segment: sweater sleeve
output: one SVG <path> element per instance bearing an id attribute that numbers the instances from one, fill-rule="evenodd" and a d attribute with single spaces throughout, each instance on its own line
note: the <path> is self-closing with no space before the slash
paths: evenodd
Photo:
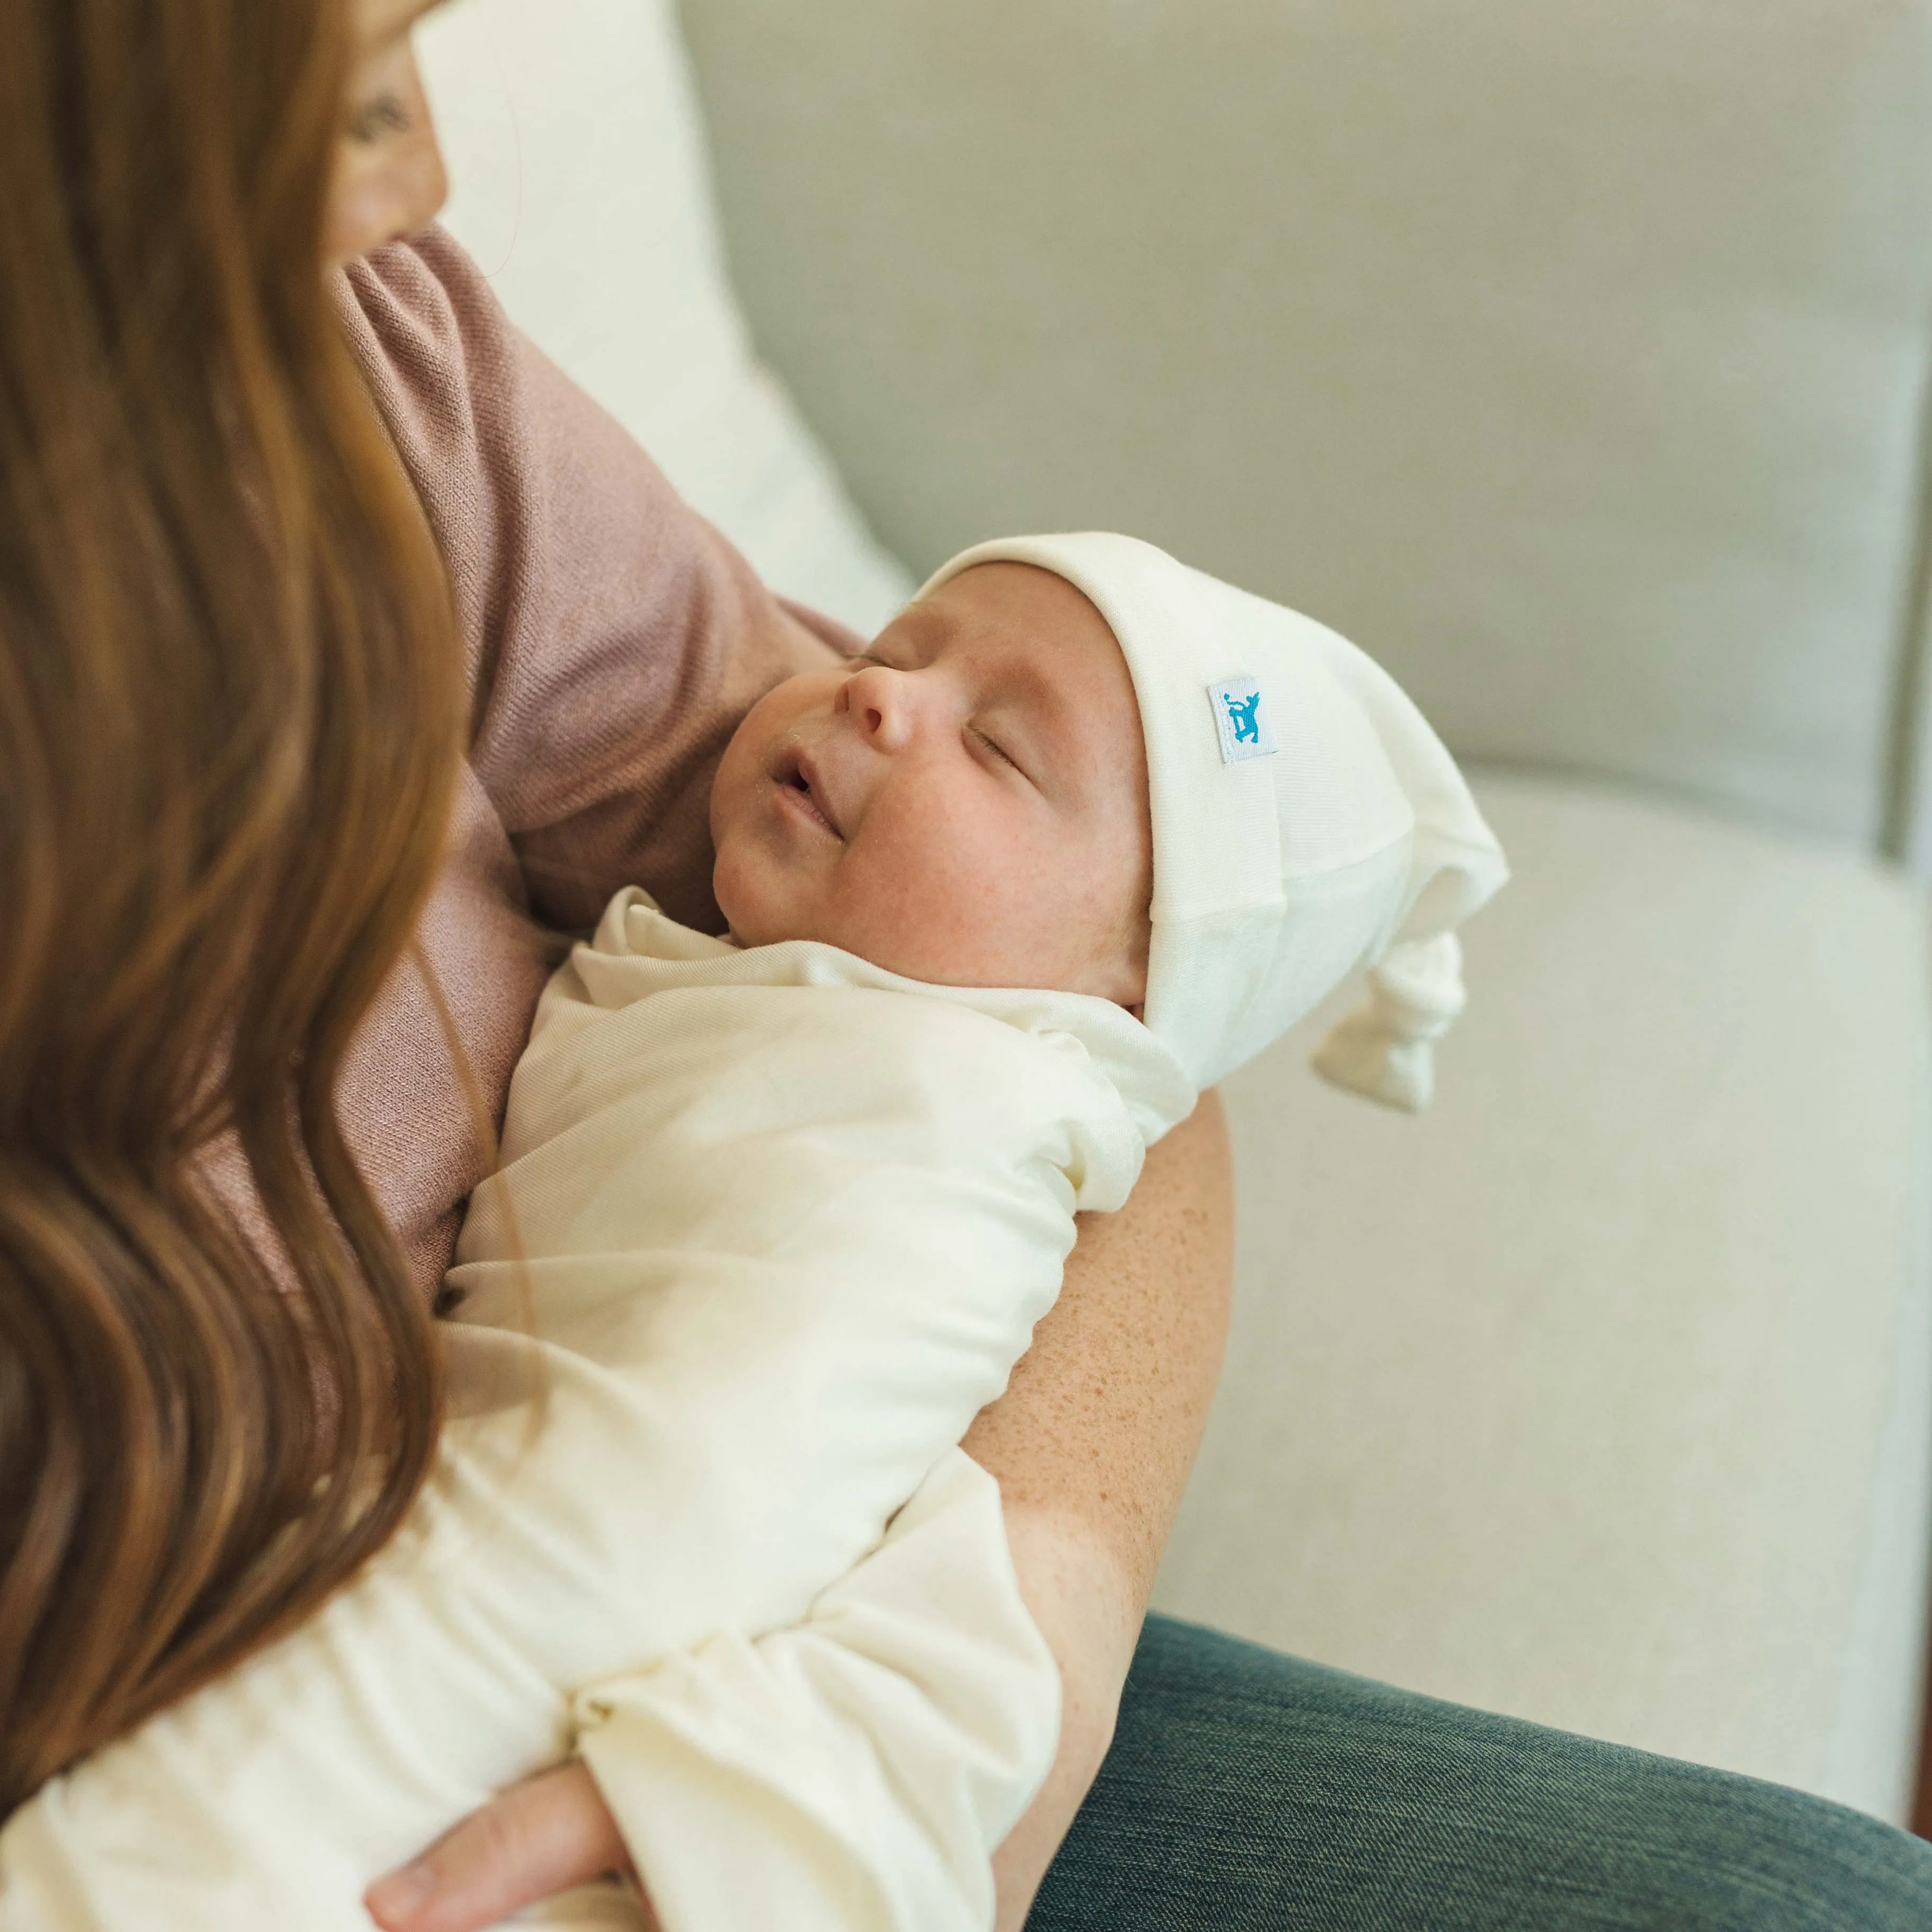
<path id="1" fill-rule="evenodd" d="M 854 646 L 850 634 L 776 599 L 723 537 L 686 505 L 628 434 L 513 327 L 475 264 L 446 233 L 434 229 L 347 269 L 344 312 L 351 343 L 425 511 L 451 577 L 473 693 L 471 764 L 509 836 L 536 914 L 562 928 L 588 927 L 620 885 L 642 884 L 674 917 L 716 931 L 707 812 L 710 784 L 727 739 L 744 712 L 772 684 Z"/>

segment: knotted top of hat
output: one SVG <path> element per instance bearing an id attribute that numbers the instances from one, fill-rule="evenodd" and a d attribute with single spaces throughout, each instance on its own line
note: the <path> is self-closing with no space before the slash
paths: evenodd
<path id="1" fill-rule="evenodd" d="M 1408 698 L 1364 652 L 1313 620 L 1195 572 L 1153 546 L 1115 534 L 1089 533 L 1002 540 L 973 548 L 944 566 L 922 595 L 977 564 L 1012 561 L 1052 571 L 1082 590 L 1112 628 L 1130 669 L 1146 741 L 1153 831 L 1152 931 L 1144 1018 L 1203 1088 L 1220 1080 L 1263 1049 L 1358 970 L 1370 974 L 1369 1001 L 1330 1034 L 1314 1061 L 1325 1078 L 1395 1106 L 1419 1111 L 1433 1092 L 1432 1048 L 1464 1004 L 1456 928 L 1507 880 L 1507 863 L 1452 758 Z"/>

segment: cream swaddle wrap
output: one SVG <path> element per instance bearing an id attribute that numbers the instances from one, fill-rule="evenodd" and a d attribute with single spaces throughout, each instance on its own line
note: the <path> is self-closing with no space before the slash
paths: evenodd
<path id="1" fill-rule="evenodd" d="M 1370 972 L 1372 999 L 1318 1056 L 1329 1077 L 1398 1106 L 1426 1103 L 1433 1043 L 1462 1004 L 1456 926 L 1507 877 L 1502 857 L 1447 752 L 1386 674 L 1336 634 L 1124 538 L 1085 534 L 986 544 L 946 566 L 933 586 L 980 561 L 1031 562 L 1074 582 L 1108 619 L 1131 671 L 1148 752 L 1154 859 L 1145 1021 L 1082 995 L 926 986 L 806 941 L 743 950 L 672 924 L 638 892 L 622 893 L 547 991 L 511 1094 L 502 1171 L 476 1192 L 451 1279 L 470 1294 L 448 1335 L 455 1400 L 434 1482 L 396 1543 L 297 1633 L 50 1784 L 0 1831 L 0 1932 L 368 1932 L 360 1891 L 515 1778 L 580 1749 L 616 1816 L 667 1932 L 987 1932 L 994 1909 L 988 1859 L 1052 1762 L 1059 1682 L 1016 1588 L 994 1483 L 956 1447 L 1057 1295 L 1076 1211 L 1118 1208 L 1154 1139 L 1355 970 Z M 604 1887 L 537 1910 L 549 1924 L 637 1926 L 636 1906 Z"/>
<path id="2" fill-rule="evenodd" d="M 956 1448 L 1056 1296 L 1077 1210 L 1118 1208 L 1138 1174 L 1146 1144 L 1192 1108 L 1194 1090 L 1168 1052 L 1120 1007 L 1078 995 L 932 988 L 807 942 L 744 951 L 674 925 L 632 892 L 551 983 L 514 1084 L 500 1174 L 477 1191 L 452 1279 L 471 1294 L 449 1336 L 458 1395 L 434 1485 L 398 1541 L 291 1637 L 50 1784 L 0 1832 L 0 1924 L 9 1932 L 368 1932 L 359 1892 L 511 1780 L 583 1744 L 669 1932 L 945 1932 L 992 1924 L 991 1856 L 1052 1761 L 1058 1678 L 1013 1583 L 994 1484 Z M 634 1924 L 614 1903 L 578 1900 L 560 1922 Z M 532 1370 L 546 1386 L 532 1431 Z"/>

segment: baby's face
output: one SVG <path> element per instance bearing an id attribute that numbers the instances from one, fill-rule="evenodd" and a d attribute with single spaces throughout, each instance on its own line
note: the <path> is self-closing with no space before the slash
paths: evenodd
<path id="1" fill-rule="evenodd" d="M 825 941 L 908 977 L 954 986 L 1053 987 L 1137 1006 L 1144 996 L 1152 858 L 1147 772 L 1137 706 L 1128 670 L 1109 627 L 1083 595 L 1059 576 L 1024 565 L 996 562 L 967 571 L 896 618 L 860 658 L 780 684 L 749 713 L 729 746 L 711 794 L 716 894 L 736 940 L 748 946 L 797 938 Z"/>

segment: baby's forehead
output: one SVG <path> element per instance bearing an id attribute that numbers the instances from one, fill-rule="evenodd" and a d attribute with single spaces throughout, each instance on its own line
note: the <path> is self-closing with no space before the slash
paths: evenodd
<path id="1" fill-rule="evenodd" d="M 1035 566 L 1000 562 L 976 566 L 952 578 L 905 613 L 905 619 L 924 633 L 931 651 L 968 652 L 1038 686 L 1044 692 L 1099 682 L 1131 686 L 1126 658 L 1111 626 L 1096 606 L 1070 580 Z"/>
<path id="2" fill-rule="evenodd" d="M 926 613 L 914 651 L 916 661 L 941 668 L 956 665 L 970 687 L 972 701 L 1022 732 L 1038 751 L 1036 766 L 1054 770 L 1063 781 L 1094 782 L 1129 758 L 1136 765 L 1142 728 L 1130 670 L 1114 635 L 1076 591 L 1070 600 L 1047 597 Z"/>

